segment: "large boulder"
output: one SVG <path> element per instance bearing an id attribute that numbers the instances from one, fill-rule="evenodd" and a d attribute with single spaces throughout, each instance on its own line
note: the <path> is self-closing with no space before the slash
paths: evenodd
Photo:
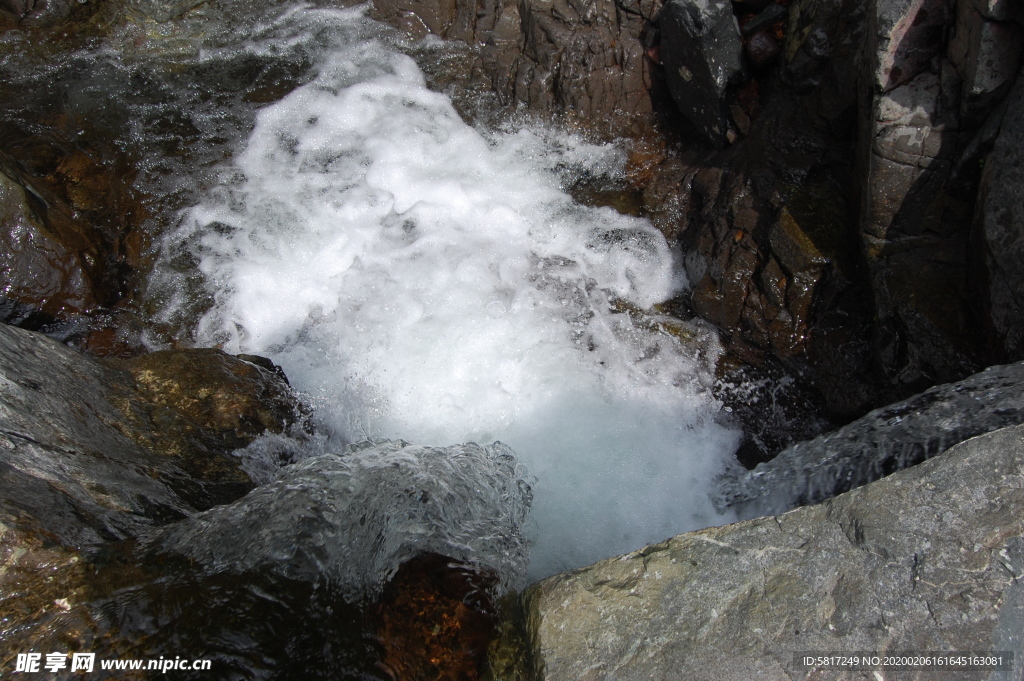
<path id="1" fill-rule="evenodd" d="M 1024 617 L 1024 515 L 1024 427 L 1018 425 L 963 442 L 937 458 L 818 505 L 775 516 L 685 534 L 634 553 L 546 579 L 525 592 L 526 628 L 540 679 L 591 679 L 786 680 L 826 674 L 836 679 L 890 678 L 891 670 L 820 670 L 800 664 L 798 655 L 812 650 L 822 653 L 945 651 L 1013 651 L 1017 665 L 1004 678 L 1018 678 L 1024 647 L 1020 624 Z M 956 679 L 1001 679 L 990 671 L 960 670 Z"/>
<path id="2" fill-rule="evenodd" d="M 743 52 L 738 25 L 730 3 L 705 0 L 668 0 L 655 19 L 661 33 L 660 56 L 663 62 L 668 87 L 679 108 L 707 141 L 720 148 L 725 145 L 729 123 L 726 94 L 729 87 L 736 84 L 744 75 Z"/>
<path id="3" fill-rule="evenodd" d="M 679 186 L 679 234 L 693 291 L 693 309 L 724 331 L 730 352 L 755 364 L 771 353 L 822 393 L 833 417 L 853 419 L 873 407 L 906 397 L 937 383 L 959 380 L 985 365 L 1018 359 L 1009 348 L 1019 313 L 1014 275 L 1020 255 L 1011 221 L 1015 183 L 988 179 L 1012 175 L 1015 125 L 1001 124 L 1021 62 L 1020 14 L 1014 3 L 934 0 L 837 0 L 832 2 L 792 1 L 781 65 L 771 76 L 757 75 L 758 87 L 740 85 L 731 114 L 742 135 L 726 150 L 691 160 Z M 1007 140 L 987 159 L 999 134 Z M 986 180 L 978 194 L 983 165 Z"/>
<path id="4" fill-rule="evenodd" d="M 89 556 L 112 542 L 129 541 L 142 532 L 245 495 L 255 485 L 231 450 L 247 443 L 266 430 L 280 432 L 302 415 L 284 379 L 273 370 L 214 351 L 162 353 L 118 366 L 94 361 L 43 335 L 0 324 L 0 623 L 0 663 L 7 669 L 15 653 L 29 650 L 42 640 L 87 643 L 96 632 L 92 616 L 73 606 L 104 588 L 108 576 L 115 581 L 139 577 L 134 567 L 101 574 Z"/>

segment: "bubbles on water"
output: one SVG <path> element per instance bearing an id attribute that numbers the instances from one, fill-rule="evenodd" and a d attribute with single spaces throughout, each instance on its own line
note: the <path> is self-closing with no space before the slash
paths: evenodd
<path id="1" fill-rule="evenodd" d="M 203 275 L 198 298 L 212 301 L 193 332 L 198 343 L 271 356 L 315 404 L 319 427 L 342 443 L 386 436 L 435 446 L 467 441 L 508 443 L 536 475 L 532 575 L 541 576 L 730 518 L 715 511 L 705 492 L 736 444 L 736 435 L 714 421 L 719 404 L 711 395 L 717 343 L 711 330 L 692 322 L 687 334 L 667 335 L 645 321 L 651 307 L 679 292 L 686 282 L 664 239 L 647 221 L 577 204 L 561 189 L 575 172 L 619 173 L 625 154 L 612 145 L 595 145 L 541 128 L 482 133 L 464 124 L 445 95 L 429 91 L 413 61 L 376 41 L 343 42 L 320 64 L 316 79 L 260 111 L 246 147 L 224 171 L 224 183 L 181 217 L 180 227 L 166 241 L 152 281 L 154 296 L 168 301 L 161 312 L 167 325 L 188 324 L 187 273 L 174 270 L 173 255 L 187 253 Z"/>

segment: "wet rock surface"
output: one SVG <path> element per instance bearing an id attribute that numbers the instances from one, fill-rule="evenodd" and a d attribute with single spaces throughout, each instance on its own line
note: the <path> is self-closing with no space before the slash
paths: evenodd
<path id="1" fill-rule="evenodd" d="M 4 325 L 0 327 L 0 428 L 0 473 L 4 482 L 0 502 L 3 563 L 0 605 L 4 613 L 4 665 L 17 646 L 31 643 L 38 636 L 62 636 L 66 629 L 52 618 L 64 618 L 72 602 L 92 587 L 87 553 L 110 542 L 128 539 L 147 529 L 181 519 L 198 510 L 242 496 L 254 486 L 231 453 L 231 443 L 251 440 L 257 433 L 216 422 L 224 409 L 201 418 L 189 417 L 190 404 L 170 390 L 154 403 L 129 372 L 99 364 L 44 336 Z M 220 388 L 220 405 L 245 402 L 244 390 L 274 391 L 283 412 L 290 408 L 290 416 L 265 427 L 279 431 L 297 418 L 296 402 L 279 376 L 218 352 L 220 366 L 245 365 L 234 369 L 251 380 L 219 383 L 214 372 L 194 380 Z M 68 627 L 89 627 L 78 615 L 68 615 Z M 168 387 L 174 384 L 172 373 L 161 373 Z M 225 438 L 225 429 L 238 439 Z"/>
<path id="2" fill-rule="evenodd" d="M 645 549 L 539 582 L 525 593 L 524 602 L 537 679 L 788 679 L 814 672 L 794 665 L 795 654 L 809 650 L 838 651 L 1012 650 L 1019 657 L 1024 646 L 1019 629 L 1023 601 L 1018 577 L 1024 570 L 1024 525 L 1019 510 L 1024 501 L 1024 429 L 1018 425 L 968 440 L 932 460 L 821 504 L 788 513 L 682 535 Z M 832 672 L 828 678 L 861 679 L 872 675 L 872 671 Z M 991 679 L 991 671 L 959 671 L 957 679 Z M 886 678 L 916 678 L 912 673 L 885 672 Z"/>
<path id="3" fill-rule="evenodd" d="M 876 410 L 837 430 L 785 449 L 772 459 L 739 478 L 723 480 L 719 492 L 721 505 L 735 507 L 742 517 L 784 512 L 796 506 L 820 502 L 940 454 L 961 441 L 991 431 L 1024 423 L 1024 363 L 989 368 L 960 382 L 936 386 L 915 397 Z"/>
<path id="4" fill-rule="evenodd" d="M 7 248 L 1 266 L 6 277 L 0 295 L 0 321 L 54 334 L 100 356 L 131 356 L 146 351 L 139 338 L 146 315 L 137 304 L 146 269 L 152 262 L 154 241 L 179 208 L 210 183 L 211 167 L 226 156 L 261 104 L 280 98 L 303 80 L 311 65 L 310 55 L 300 47 L 273 55 L 234 54 L 213 62 L 197 58 L 201 50 L 222 48 L 231 16 L 243 24 L 265 18 L 274 3 L 246 4 L 245 12 L 236 12 L 229 4 L 107 1 L 74 3 L 58 22 L 42 23 L 26 20 L 0 27 L 0 99 L 0 183 L 4 188 L 0 239 Z M 173 180 L 179 167 L 189 166 L 190 183 Z M 96 57 L 108 48 L 119 56 L 108 59 Z"/>
<path id="5" fill-rule="evenodd" d="M 710 143 L 717 147 L 725 146 L 728 129 L 726 91 L 729 86 L 738 83 L 744 76 L 743 50 L 738 26 L 730 3 L 695 0 L 668 0 L 654 19 L 661 33 L 661 57 L 669 90 L 680 109 Z"/>
<path id="6" fill-rule="evenodd" d="M 757 365 L 770 353 L 824 397 L 831 416 L 842 420 L 940 382 L 959 379 L 988 364 L 1017 358 L 1008 349 L 1009 321 L 997 332 L 992 319 L 1015 316 L 1013 284 L 996 284 L 992 294 L 988 283 L 1020 268 L 1012 230 L 997 230 L 983 205 L 990 190 L 1002 197 L 1013 193 L 1014 183 L 986 183 L 978 195 L 980 170 L 1001 133 L 1008 138 L 995 162 L 1016 146 L 1008 127 L 999 128 L 1020 66 L 1020 26 L 1007 10 L 976 3 L 861 2 L 790 3 L 779 65 L 726 93 L 734 132 L 730 149 L 683 161 L 684 169 L 667 171 L 666 181 L 676 183 L 681 219 L 677 229 L 693 290 L 693 310 L 726 332 L 732 354 Z M 739 4 L 738 11 L 749 57 L 764 9 Z M 1001 247 L 999 256 L 985 255 L 983 221 Z M 987 317 L 990 296 L 1003 311 Z"/>
<path id="7" fill-rule="evenodd" d="M 397 26 L 416 38 L 430 34 L 480 47 L 478 51 L 467 56 L 466 72 L 498 93 L 503 102 L 523 104 L 535 112 L 565 116 L 569 125 L 578 125 L 605 134 L 620 134 L 648 128 L 652 104 L 647 89 L 652 85 L 645 57 L 644 31 L 659 6 L 655 0 L 530 2 L 522 3 L 498 0 L 481 4 L 457 0 L 450 2 L 432 2 L 428 0 L 385 0 L 375 3 L 372 16 Z"/>
<path id="8" fill-rule="evenodd" d="M 296 400 L 280 376 L 217 351 L 198 351 L 198 359 L 190 362 L 189 351 L 163 353 L 130 366 L 139 373 L 138 381 L 129 372 L 102 365 L 46 337 L 4 325 L 0 327 L 0 362 L 3 372 L 2 410 L 4 475 L 13 483 L 5 488 L 3 502 L 9 513 L 5 526 L 29 528 L 59 545 L 76 548 L 134 536 L 144 529 L 178 519 L 200 509 L 240 497 L 254 486 L 230 451 L 245 444 L 264 431 L 281 432 L 300 416 Z M 254 400 L 263 398 L 262 413 L 245 411 Z M 155 396 L 151 391 L 159 379 L 164 391 Z M 201 377 L 189 373 L 197 368 L 207 370 Z M 176 392 L 184 384 L 196 392 Z M 211 364 L 231 378 L 209 370 Z"/>
<path id="9" fill-rule="evenodd" d="M 0 318 L 4 321 L 25 323 L 35 314 L 50 318 L 89 311 L 97 306 L 91 279 L 85 270 L 80 251 L 66 245 L 43 225 L 32 208 L 27 190 L 5 174 L 0 173 L 0 268 L 4 281 Z"/>
<path id="10" fill-rule="evenodd" d="M 148 534 L 141 543 L 148 555 L 177 555 L 185 557 L 207 574 L 262 572 L 301 582 L 328 581 L 353 603 L 374 598 L 399 566 L 425 552 L 445 555 L 494 573 L 496 589 L 518 586 L 525 574 L 526 548 L 523 526 L 532 496 L 527 475 L 508 448 L 499 443 L 483 447 L 473 443 L 443 448 L 417 446 L 402 442 L 383 441 L 353 445 L 342 455 L 325 452 L 285 467 L 273 481 L 261 486 L 234 503 L 223 505 Z M 259 538 L 254 543 L 237 541 L 238 537 Z"/>
<path id="11" fill-rule="evenodd" d="M 129 360 L 96 362 L 42 335 L 0 325 L 0 668 L 13 671 L 18 653 L 95 652 L 98 659 L 210 659 L 211 669 L 175 671 L 184 678 L 307 678 L 328 669 L 343 678 L 416 678 L 427 669 L 435 678 L 478 679 L 492 635 L 493 599 L 510 570 L 502 561 L 523 561 L 525 554 L 516 524 L 524 520 L 526 505 L 499 530 L 484 532 L 486 497 L 478 492 L 488 484 L 528 505 L 529 489 L 501 476 L 515 469 L 514 459 L 499 446 L 497 469 L 478 467 L 469 492 L 446 477 L 446 490 L 423 488 L 411 446 L 399 443 L 392 459 L 359 458 L 369 476 L 351 477 L 347 469 L 360 467 L 353 449 L 348 461 L 330 455 L 332 482 L 310 471 L 324 468 L 323 456 L 290 466 L 285 480 L 256 490 L 233 451 L 264 433 L 280 433 L 304 415 L 279 368 L 260 357 L 235 358 L 216 350 L 164 351 Z M 442 452 L 432 465 L 473 467 L 474 457 Z M 478 552 L 486 541 L 505 543 L 491 553 L 495 570 L 481 567 Z M 433 544 L 470 561 L 422 555 Z M 117 672 L 117 678 L 152 678 L 153 671 Z M 450 515 L 464 515 L 462 526 L 445 525 Z M 327 542 L 324 537 L 347 533 L 351 541 Z M 67 667 L 54 678 L 77 678 Z"/>
<path id="12" fill-rule="evenodd" d="M 898 386 L 914 388 L 969 372 L 973 350 L 968 333 L 966 290 L 966 244 L 970 197 L 950 193 L 946 187 L 960 128 L 961 81 L 954 66 L 946 60 L 945 27 L 951 20 L 945 3 L 879 3 L 869 3 L 868 18 L 872 27 L 866 39 L 867 62 L 863 76 L 867 93 L 861 103 L 860 170 L 863 189 L 859 231 L 868 263 L 878 320 L 875 345 L 878 361 L 887 378 Z"/>

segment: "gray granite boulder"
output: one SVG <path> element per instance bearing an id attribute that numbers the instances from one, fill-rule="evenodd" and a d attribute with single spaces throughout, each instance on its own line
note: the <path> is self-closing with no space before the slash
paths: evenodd
<path id="1" fill-rule="evenodd" d="M 527 631 L 538 677 L 546 680 L 649 679 L 723 680 L 858 679 L 920 679 L 935 673 L 818 670 L 797 664 L 797 655 L 804 652 L 1013 651 L 1017 659 L 1014 671 L 956 671 L 955 679 L 1020 679 L 1024 657 L 1021 624 L 1024 614 L 1024 426 L 1015 426 L 974 438 L 929 461 L 820 504 L 783 514 L 685 534 L 637 552 L 543 580 L 525 593 Z"/>

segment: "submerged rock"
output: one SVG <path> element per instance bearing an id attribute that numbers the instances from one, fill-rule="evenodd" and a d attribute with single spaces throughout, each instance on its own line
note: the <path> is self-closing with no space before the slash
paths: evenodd
<path id="1" fill-rule="evenodd" d="M 541 581 L 523 595 L 537 678 L 548 680 L 685 678 L 693 681 L 803 678 L 827 672 L 834 679 L 868 679 L 873 670 L 822 672 L 799 664 L 797 655 L 811 651 L 826 653 L 933 651 L 1013 651 L 1016 664 L 1007 672 L 958 670 L 956 679 L 1018 679 L 1024 650 L 1020 624 L 1024 615 L 1024 515 L 1024 427 L 1014 426 L 963 442 L 937 458 L 821 504 L 770 517 L 685 534 L 634 553 Z"/>
<path id="2" fill-rule="evenodd" d="M 526 541 L 523 528 L 532 498 L 529 476 L 509 448 L 499 443 L 483 447 L 472 443 L 444 448 L 421 447 L 402 442 L 384 441 L 353 446 L 343 455 L 324 453 L 286 467 L 274 481 L 260 487 L 239 501 L 202 513 L 148 535 L 142 544 L 149 554 L 183 555 L 207 574 L 265 572 L 301 582 L 327 581 L 354 602 L 374 597 L 401 564 L 424 552 L 444 555 L 495 574 L 498 592 L 519 586 L 526 573 Z"/>
<path id="3" fill-rule="evenodd" d="M 493 573 L 470 568 L 449 558 L 435 554 L 425 554 L 403 564 L 386 588 L 374 610 L 378 619 L 377 636 L 383 650 L 381 665 L 395 679 L 434 679 L 438 681 L 474 681 L 479 678 L 490 643 L 494 637 L 495 607 L 488 594 L 492 591 L 496 577 Z"/>

